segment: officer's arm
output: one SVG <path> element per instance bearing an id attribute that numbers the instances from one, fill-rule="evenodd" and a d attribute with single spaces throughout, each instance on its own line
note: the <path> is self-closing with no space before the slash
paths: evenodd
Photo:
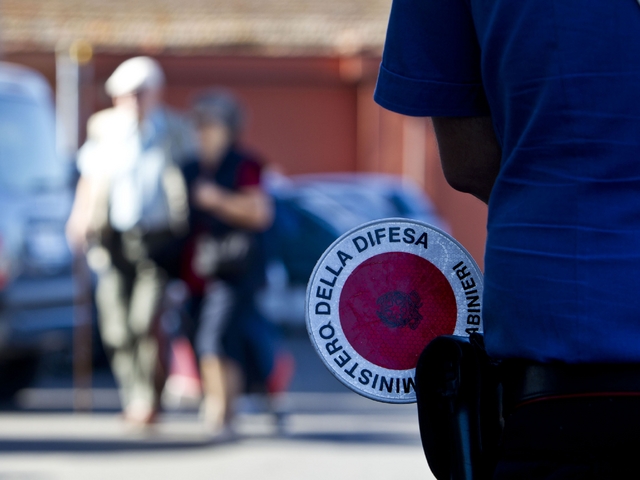
<path id="1" fill-rule="evenodd" d="M 433 122 L 438 143 L 442 166 L 446 180 L 454 189 L 474 195 L 485 203 L 487 203 L 500 167 L 501 155 L 501 150 L 494 132 L 491 117 L 434 117 Z"/>

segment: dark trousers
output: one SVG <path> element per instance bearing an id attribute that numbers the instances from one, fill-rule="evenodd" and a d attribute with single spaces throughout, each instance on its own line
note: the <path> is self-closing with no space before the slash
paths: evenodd
<path id="1" fill-rule="evenodd" d="M 493 480 L 574 479 L 612 480 L 640 477 L 637 455 L 640 450 L 640 396 L 625 396 L 577 397 L 533 402 L 521 406 L 505 419 L 505 429 L 503 434 L 500 460 Z"/>
<path id="2" fill-rule="evenodd" d="M 210 283 L 203 298 L 198 300 L 191 313 L 197 317 L 197 328 L 195 332 L 194 344 L 199 357 L 210 355 L 223 355 L 237 362 L 243 370 L 247 386 L 250 391 L 255 386 L 263 386 L 273 369 L 277 352 L 278 335 L 276 330 L 257 310 L 254 298 L 256 294 L 252 285 L 240 282 L 230 283 L 218 280 Z"/>

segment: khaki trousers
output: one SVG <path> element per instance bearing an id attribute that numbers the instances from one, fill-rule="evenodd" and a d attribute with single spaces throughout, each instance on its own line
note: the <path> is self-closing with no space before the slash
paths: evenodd
<path id="1" fill-rule="evenodd" d="M 125 272 L 112 265 L 99 274 L 96 295 L 100 330 L 104 346 L 110 357 L 112 370 L 118 384 L 123 409 L 132 408 L 144 408 L 153 409 L 158 406 L 159 396 L 156 379 L 159 357 L 158 341 L 154 332 L 155 324 L 166 281 L 166 274 L 152 260 L 144 259 L 134 264 L 135 269 Z"/>

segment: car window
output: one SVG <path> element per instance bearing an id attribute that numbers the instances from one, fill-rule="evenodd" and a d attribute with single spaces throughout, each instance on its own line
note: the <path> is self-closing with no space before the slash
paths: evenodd
<path id="1" fill-rule="evenodd" d="M 28 98 L 0 96 L 0 188 L 14 190 L 26 190 L 47 189 L 59 186 L 65 182 L 68 171 L 63 164 L 57 157 L 55 149 L 55 134 L 53 110 Z"/>

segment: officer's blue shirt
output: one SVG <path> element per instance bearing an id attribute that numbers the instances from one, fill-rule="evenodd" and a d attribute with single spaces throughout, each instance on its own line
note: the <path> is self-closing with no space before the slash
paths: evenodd
<path id="1" fill-rule="evenodd" d="M 491 116 L 503 152 L 501 169 L 490 198 L 485 266 L 484 322 L 486 346 L 493 357 L 574 362 L 640 362 L 640 4 L 633 0 L 394 0 L 375 100 L 384 107 L 403 114 L 419 116 Z"/>

